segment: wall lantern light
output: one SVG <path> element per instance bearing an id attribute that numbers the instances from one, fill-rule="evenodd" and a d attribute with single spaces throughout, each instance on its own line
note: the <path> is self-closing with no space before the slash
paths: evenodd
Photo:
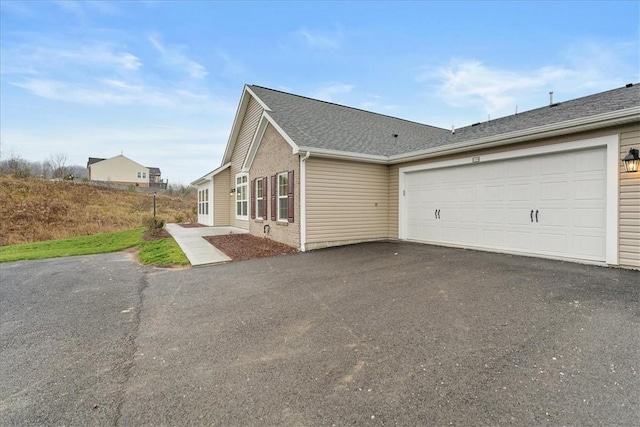
<path id="1" fill-rule="evenodd" d="M 631 148 L 628 155 L 623 158 L 622 161 L 626 172 L 638 172 L 640 169 L 640 154 L 638 149 Z"/>
<path id="2" fill-rule="evenodd" d="M 236 190 L 237 189 L 233 188 L 230 190 L 230 196 L 233 196 L 235 194 Z"/>

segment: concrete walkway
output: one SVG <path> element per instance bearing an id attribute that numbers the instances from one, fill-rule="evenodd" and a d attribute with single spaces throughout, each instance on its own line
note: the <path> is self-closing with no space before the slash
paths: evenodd
<path id="1" fill-rule="evenodd" d="M 192 266 L 206 265 L 227 262 L 232 260 L 229 257 L 209 243 L 202 237 L 206 236 L 224 235 L 232 232 L 238 234 L 248 233 L 248 230 L 232 227 L 196 227 L 186 228 L 176 224 L 166 224 L 166 229 L 172 236 L 186 255 Z"/>

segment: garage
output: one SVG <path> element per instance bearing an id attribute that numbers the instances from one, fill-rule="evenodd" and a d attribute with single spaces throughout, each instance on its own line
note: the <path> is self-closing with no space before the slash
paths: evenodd
<path id="1" fill-rule="evenodd" d="M 473 157 L 467 163 L 444 162 L 409 168 L 402 172 L 404 213 L 401 226 L 406 240 L 560 258 L 600 262 L 607 261 L 607 146 L 596 146 L 583 149 L 528 155 L 526 151 L 507 158 L 497 156 Z"/>

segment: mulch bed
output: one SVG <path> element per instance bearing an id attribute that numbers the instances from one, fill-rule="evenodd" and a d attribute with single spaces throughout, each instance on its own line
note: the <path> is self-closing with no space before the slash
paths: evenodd
<path id="1" fill-rule="evenodd" d="M 223 252 L 234 261 L 239 261 L 257 258 L 262 258 L 278 256 L 298 252 L 295 248 L 289 246 L 266 238 L 254 236 L 249 234 L 227 234 L 229 235 L 209 236 L 204 237 L 207 241 Z"/>
<path id="2" fill-rule="evenodd" d="M 166 229 L 161 229 L 159 230 L 146 230 L 143 234 L 143 240 L 146 241 L 151 241 L 160 239 L 164 238 L 168 238 L 172 237 Z"/>

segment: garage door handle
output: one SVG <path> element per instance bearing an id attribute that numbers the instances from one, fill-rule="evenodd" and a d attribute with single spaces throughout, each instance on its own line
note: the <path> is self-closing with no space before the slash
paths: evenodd
<path id="1" fill-rule="evenodd" d="M 535 213 L 536 223 L 538 223 L 538 212 L 539 212 L 537 209 Z"/>
<path id="2" fill-rule="evenodd" d="M 438 219 L 438 212 L 437 208 L 434 212 L 434 215 L 435 219 Z"/>
<path id="3" fill-rule="evenodd" d="M 532 224 L 534 220 L 533 219 L 534 210 L 532 209 L 530 213 L 531 220 Z"/>

